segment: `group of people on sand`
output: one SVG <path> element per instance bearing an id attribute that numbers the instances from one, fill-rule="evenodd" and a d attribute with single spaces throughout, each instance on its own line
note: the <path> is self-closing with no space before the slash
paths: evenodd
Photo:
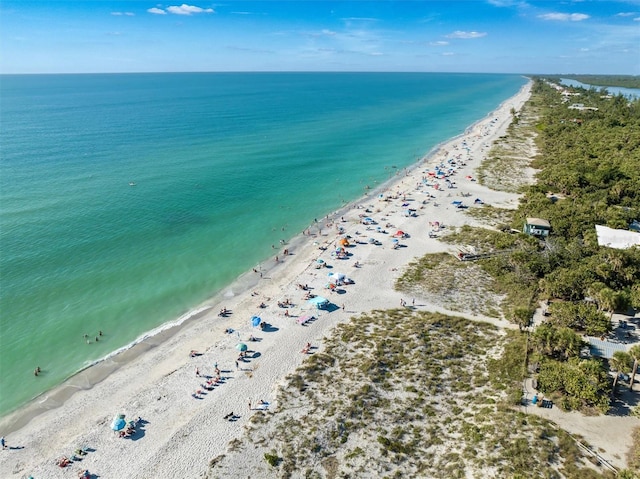
<path id="1" fill-rule="evenodd" d="M 55 462 L 56 465 L 61 468 L 65 468 L 71 465 L 75 462 L 81 461 L 87 454 L 87 450 L 83 448 L 77 448 L 71 458 L 66 456 L 62 456 L 56 459 Z M 82 468 L 77 471 L 77 477 L 80 479 L 88 479 L 94 476 L 86 469 Z M 34 479 L 31 475 L 29 479 Z"/>
<path id="2" fill-rule="evenodd" d="M 279 308 L 286 308 L 294 306 L 294 304 L 290 302 L 291 301 L 287 298 L 283 301 L 278 301 L 277 303 Z"/>
<path id="3" fill-rule="evenodd" d="M 136 422 L 130 420 L 127 424 L 126 428 L 120 431 L 119 433 L 119 437 L 122 438 L 128 438 L 133 436 L 136 432 Z"/>

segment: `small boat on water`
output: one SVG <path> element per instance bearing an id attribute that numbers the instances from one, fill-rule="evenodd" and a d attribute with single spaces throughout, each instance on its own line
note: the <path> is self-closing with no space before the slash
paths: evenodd
<path id="1" fill-rule="evenodd" d="M 132 181 L 130 183 L 129 181 L 129 186 L 136 186 L 136 183 Z"/>

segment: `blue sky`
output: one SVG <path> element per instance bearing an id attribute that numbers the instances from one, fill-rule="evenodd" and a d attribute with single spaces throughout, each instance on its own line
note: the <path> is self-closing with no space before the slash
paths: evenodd
<path id="1" fill-rule="evenodd" d="M 199 71 L 387 71 L 640 74 L 640 0 L 600 1 L 467 0 L 463 1 L 283 1 L 231 1 L 212 3 L 205 0 L 189 0 L 176 2 L 87 0 L 1 0 L 0 5 L 0 73 L 67 73 Z"/>

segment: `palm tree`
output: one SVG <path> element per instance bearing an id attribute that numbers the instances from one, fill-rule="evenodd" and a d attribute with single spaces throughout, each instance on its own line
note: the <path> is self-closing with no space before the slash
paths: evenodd
<path id="1" fill-rule="evenodd" d="M 610 314 L 610 319 L 611 319 L 616 308 L 616 300 L 617 300 L 615 291 L 610 288 L 606 287 L 598 292 L 598 296 L 597 300 L 601 310 L 607 310 Z"/>
<path id="2" fill-rule="evenodd" d="M 629 387 L 630 390 L 633 390 L 633 386 L 640 358 L 640 345 L 635 345 L 630 348 L 628 352 L 633 360 L 633 364 Z"/>
<path id="3" fill-rule="evenodd" d="M 613 353 L 613 357 L 609 359 L 609 366 L 611 371 L 615 372 L 612 390 L 612 394 L 615 395 L 616 387 L 620 373 L 624 373 L 629 372 L 632 361 L 632 359 L 629 353 L 622 351 L 617 351 Z"/>

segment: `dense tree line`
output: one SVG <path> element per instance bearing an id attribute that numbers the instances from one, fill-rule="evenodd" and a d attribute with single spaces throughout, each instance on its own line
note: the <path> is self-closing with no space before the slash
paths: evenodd
<path id="1" fill-rule="evenodd" d="M 552 233 L 538 262 L 536 272 L 539 297 L 551 301 L 549 319 L 532 334 L 532 356 L 540 361 L 538 384 L 543 392 L 559 395 L 560 404 L 568 409 L 591 407 L 603 412 L 609 409 L 608 391 L 615 391 L 619 372 L 629 372 L 633 361 L 627 353 L 619 353 L 606 364 L 596 359 L 581 359 L 580 352 L 585 346 L 576 332 L 596 336 L 605 336 L 611 329 L 610 316 L 614 311 L 640 307 L 640 248 L 621 250 L 598 246 L 595 224 L 626 230 L 632 221 L 640 218 L 640 101 L 630 101 L 620 95 L 609 98 L 594 90 L 570 89 L 579 95 L 564 96 L 545 81 L 537 79 L 534 85 L 532 101 L 540 102 L 543 114 L 537 127 L 540 154 L 532 163 L 539 171 L 536 184 L 529 188 L 514 219 L 519 225 L 529 216 L 545 218 L 552 224 Z M 576 102 L 590 108 L 582 110 L 569 107 Z M 607 367 L 615 373 L 612 385 L 607 373 Z"/>
<path id="2" fill-rule="evenodd" d="M 627 229 L 632 221 L 640 218 L 640 101 L 630 102 L 622 96 L 607 99 L 590 90 L 578 89 L 580 103 L 598 110 L 572 110 L 557 91 L 541 80 L 536 80 L 534 88 L 535 101 L 544 102 L 543 115 L 537 127 L 539 131 L 538 142 L 540 153 L 532 163 L 539 171 L 536 184 L 527 191 L 515 217 L 517 227 L 529 216 L 545 218 L 551 222 L 552 230 L 538 273 L 541 294 L 546 298 L 576 301 L 592 298 L 600 311 L 624 310 L 631 306 L 640 308 L 640 249 L 621 250 L 598 246 L 595 230 L 596 224 L 617 228 Z"/>
<path id="3" fill-rule="evenodd" d="M 611 329 L 611 316 L 614 311 L 624 311 L 631 307 L 640 309 L 640 248 L 621 250 L 598 246 L 595 224 L 626 230 L 632 221 L 640 219 L 640 100 L 631 101 L 623 96 L 607 97 L 595 90 L 571 89 L 576 95 L 565 96 L 545 79 L 535 79 L 529 105 L 541 112 L 536 128 L 538 153 L 531 165 L 538 170 L 536 184 L 528 187 L 509 227 L 520 231 L 527 217 L 542 217 L 551 223 L 551 235 L 535 247 L 520 248 L 516 252 L 485 262 L 484 268 L 517 292 L 507 317 L 523 327 L 529 323 L 533 309 L 540 299 L 549 302 L 547 321 L 532 333 L 529 342 L 531 360 L 537 364 L 538 389 L 557 398 L 566 409 L 594 408 L 604 412 L 609 408 L 609 394 L 614 386 L 607 371 L 627 372 L 634 360 L 629 356 L 613 358 L 608 364 L 596 359 L 585 359 L 581 353 L 586 349 L 580 335 L 605 336 Z M 589 109 L 569 108 L 578 102 Z"/>

